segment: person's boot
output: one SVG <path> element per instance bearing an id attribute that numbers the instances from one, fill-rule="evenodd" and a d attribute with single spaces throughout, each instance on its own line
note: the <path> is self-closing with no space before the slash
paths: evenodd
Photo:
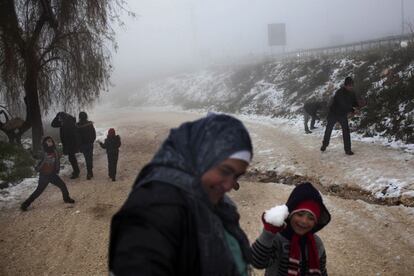
<path id="1" fill-rule="evenodd" d="M 75 203 L 75 200 L 69 197 L 69 198 L 64 199 L 65 204 L 66 203 L 70 203 L 71 204 Z"/>
<path id="2" fill-rule="evenodd" d="M 30 204 L 28 204 L 25 202 L 23 202 L 20 207 L 20 210 L 24 212 L 27 211 L 28 208 Z"/>
<path id="3" fill-rule="evenodd" d="M 91 171 L 90 170 L 87 174 L 87 180 L 91 180 L 89 179 L 93 178 L 93 172 Z"/>
<path id="4" fill-rule="evenodd" d="M 354 153 L 350 150 L 344 152 L 348 155 L 354 155 Z"/>
<path id="5" fill-rule="evenodd" d="M 327 147 L 324 145 L 322 145 L 320 149 L 323 153 L 325 151 Z"/>
<path id="6" fill-rule="evenodd" d="M 78 178 L 80 173 L 78 172 L 74 172 L 76 171 L 72 172 L 71 177 L 70 175 L 70 179 L 74 179 Z"/>

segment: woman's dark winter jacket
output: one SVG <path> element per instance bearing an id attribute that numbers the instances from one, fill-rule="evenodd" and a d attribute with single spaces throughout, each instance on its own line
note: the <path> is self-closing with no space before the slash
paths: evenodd
<path id="1" fill-rule="evenodd" d="M 197 227 L 188 205 L 185 195 L 177 188 L 169 184 L 158 182 L 150 182 L 138 189 L 133 190 L 124 206 L 112 219 L 111 234 L 111 244 L 109 252 L 110 267 L 114 275 L 200 275 L 200 264 L 198 260 L 197 235 Z"/>
<path id="2" fill-rule="evenodd" d="M 78 130 L 76 126 L 76 121 L 75 117 L 63 112 L 59 112 L 53 120 L 51 126 L 55 128 L 60 128 L 59 133 L 60 131 L 60 139 L 62 143 L 63 147 L 63 154 L 67 155 L 72 154 L 79 152 L 80 140 Z"/>
<path id="3" fill-rule="evenodd" d="M 241 150 L 252 151 L 251 141 L 247 131 L 240 121 L 225 115 L 214 115 L 192 122 L 186 123 L 172 130 L 151 162 L 142 169 L 127 200 L 122 208 L 112 219 L 109 255 L 109 269 L 116 275 L 239 275 L 233 255 L 225 236 L 225 230 L 237 240 L 245 263 L 250 263 L 250 249 L 247 237 L 240 227 L 239 222 L 240 217 L 233 202 L 226 195 L 218 204 L 213 206 L 201 184 L 201 176 L 207 171 L 226 159 L 232 154 Z"/>

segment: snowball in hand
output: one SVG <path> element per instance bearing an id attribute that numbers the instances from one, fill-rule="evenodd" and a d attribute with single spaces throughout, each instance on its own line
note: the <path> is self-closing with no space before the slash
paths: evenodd
<path id="1" fill-rule="evenodd" d="M 283 226 L 285 220 L 288 216 L 289 214 L 288 207 L 285 205 L 278 205 L 280 206 L 276 206 L 265 212 L 264 217 L 265 221 L 275 226 L 279 227 Z"/>

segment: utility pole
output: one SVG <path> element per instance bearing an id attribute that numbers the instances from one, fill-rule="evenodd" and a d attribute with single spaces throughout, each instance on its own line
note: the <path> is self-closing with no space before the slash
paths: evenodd
<path id="1" fill-rule="evenodd" d="M 403 36 L 404 32 L 404 20 L 405 22 L 404 17 L 404 0 L 401 0 L 401 33 Z"/>

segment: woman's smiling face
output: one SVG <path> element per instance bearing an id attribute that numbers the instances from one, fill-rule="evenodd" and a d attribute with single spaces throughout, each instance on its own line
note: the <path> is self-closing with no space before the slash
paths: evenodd
<path id="1" fill-rule="evenodd" d="M 203 174 L 201 178 L 202 185 L 207 193 L 211 202 L 216 205 L 224 195 L 237 185 L 237 181 L 239 177 L 245 173 L 248 166 L 247 162 L 241 160 L 235 159 L 227 159 L 222 162 L 216 166 L 212 168 Z"/>

